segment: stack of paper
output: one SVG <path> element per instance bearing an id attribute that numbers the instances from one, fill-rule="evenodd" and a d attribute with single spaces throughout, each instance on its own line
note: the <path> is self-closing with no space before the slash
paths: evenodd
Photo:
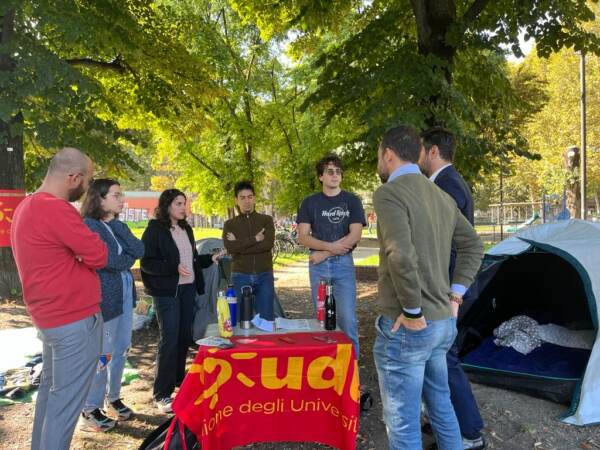
<path id="1" fill-rule="evenodd" d="M 275 319 L 275 323 L 276 329 L 292 330 L 297 331 L 310 331 L 310 325 L 307 319 L 288 319 L 279 317 Z"/>

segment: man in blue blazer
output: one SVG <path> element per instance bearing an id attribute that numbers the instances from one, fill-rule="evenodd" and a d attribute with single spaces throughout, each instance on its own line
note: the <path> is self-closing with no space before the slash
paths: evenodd
<path id="1" fill-rule="evenodd" d="M 439 187 L 454 199 L 459 209 L 468 221 L 474 225 L 474 212 L 472 196 L 468 185 L 453 165 L 456 144 L 454 135 L 450 131 L 440 127 L 434 127 L 421 134 L 425 150 L 422 154 L 419 163 L 421 170 Z M 459 424 L 463 440 L 464 449 L 475 450 L 480 450 L 486 447 L 485 441 L 481 433 L 484 426 L 478 407 L 470 386 L 469 381 L 462 368 L 458 353 L 456 341 L 447 354 L 448 378 L 452 402 Z M 452 247 L 449 268 L 450 280 L 454 271 L 456 259 L 456 250 Z M 458 303 L 452 303 L 456 316 L 458 313 Z"/>

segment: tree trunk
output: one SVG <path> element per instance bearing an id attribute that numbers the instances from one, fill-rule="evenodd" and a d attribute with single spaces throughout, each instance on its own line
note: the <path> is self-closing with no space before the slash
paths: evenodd
<path id="1" fill-rule="evenodd" d="M 418 50 L 421 55 L 433 55 L 440 59 L 444 75 L 448 84 L 452 84 L 453 61 L 457 50 L 456 46 L 449 44 L 447 40 L 448 32 L 452 25 L 456 25 L 456 6 L 453 0 L 410 0 L 416 20 L 418 44 Z M 440 101 L 440 93 L 434 93 L 426 100 L 426 104 L 430 106 L 428 115 L 425 120 L 428 126 L 440 125 L 435 115 L 436 107 Z"/>
<path id="2" fill-rule="evenodd" d="M 11 133 L 11 125 L 22 125 L 22 117 L 20 114 L 9 124 L 0 120 L 0 217 L 4 223 L 0 223 L 0 232 L 8 231 L 14 210 L 16 200 L 21 199 L 24 195 L 23 138 L 20 130 L 16 133 Z M 0 286 L 0 298 L 11 298 L 21 293 L 21 287 L 11 248 L 7 241 L 0 240 Z"/>
<path id="3" fill-rule="evenodd" d="M 457 50 L 455 45 L 448 44 L 447 36 L 451 26 L 456 25 L 457 21 L 456 6 L 453 0 L 411 0 L 417 26 L 418 44 L 419 53 L 426 55 L 432 54 L 441 59 L 445 64 L 443 68 L 446 79 L 450 85 L 452 82 L 452 63 Z"/>
<path id="4" fill-rule="evenodd" d="M 418 44 L 418 50 L 421 55 L 434 55 L 441 61 L 443 73 L 448 84 L 452 84 L 453 64 L 458 48 L 465 32 L 472 23 L 477 20 L 480 15 L 490 2 L 490 0 L 473 0 L 468 8 L 461 17 L 457 16 L 456 0 L 410 0 L 416 24 Z M 439 94 L 433 93 L 428 101 L 431 106 L 429 114 L 426 121 L 429 126 L 440 125 L 435 115 L 436 106 L 443 106 L 438 104 L 441 98 Z"/>
<path id="5" fill-rule="evenodd" d="M 24 191 L 23 137 L 22 132 L 23 116 L 19 114 L 9 123 L 0 120 L 0 220 L 0 231 L 4 232 L 0 239 L 0 298 L 14 297 L 21 293 L 21 287 L 11 247 L 8 243 L 8 237 L 6 233 L 9 229 L 16 200 L 23 197 Z M 6 43 L 11 39 L 14 33 L 14 24 L 15 10 L 0 11 L 0 23 L 2 27 L 0 35 L 0 43 Z M 11 70 L 13 65 L 8 55 L 0 55 L 0 70 Z"/>

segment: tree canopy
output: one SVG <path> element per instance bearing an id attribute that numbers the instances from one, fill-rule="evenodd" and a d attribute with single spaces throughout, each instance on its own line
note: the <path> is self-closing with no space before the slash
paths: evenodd
<path id="1" fill-rule="evenodd" d="M 509 50 L 520 56 L 519 33 L 524 29 L 526 38 L 535 38 L 539 54 L 545 56 L 564 47 L 598 53 L 600 41 L 597 35 L 583 26 L 595 18 L 591 6 L 584 0 L 523 1 L 453 0 L 430 1 L 426 0 L 334 1 L 293 0 L 278 2 L 275 6 L 256 0 L 234 0 L 234 5 L 247 20 L 258 23 L 264 36 L 273 36 L 293 30 L 297 35 L 291 45 L 299 64 L 308 66 L 314 75 L 303 107 L 314 106 L 323 110 L 327 119 L 344 116 L 361 125 L 347 140 L 371 148 L 385 129 L 400 122 L 410 123 L 422 128 L 440 123 L 456 131 L 460 139 L 457 163 L 470 180 L 493 168 L 497 155 L 521 155 L 532 157 L 525 140 L 519 131 L 530 114 L 538 110 L 542 101 L 535 80 L 511 79 L 504 57 Z M 362 153 L 357 151 L 356 160 L 362 162 Z M 371 165 L 375 156 L 372 151 L 369 155 Z"/>
<path id="2" fill-rule="evenodd" d="M 231 186 L 243 177 L 255 181 L 264 202 L 285 213 L 293 212 L 304 195 L 318 188 L 313 163 L 327 152 L 337 151 L 348 165 L 343 186 L 352 190 L 373 187 L 377 140 L 385 129 L 402 122 L 422 128 L 441 123 L 456 132 L 460 141 L 457 166 L 473 182 L 516 155 L 532 159 L 543 153 L 531 129 L 532 118 L 544 113 L 544 102 L 554 96 L 545 89 L 550 80 L 533 66 L 511 67 L 504 58 L 509 50 L 519 56 L 519 32 L 535 40 L 538 57 L 545 58 L 565 48 L 595 53 L 600 50 L 600 42 L 593 26 L 595 3 L 582 0 L 372 0 L 284 0 L 273 3 L 260 0 L 4 0 L 0 13 L 5 19 L 11 15 L 16 37 L 0 44 L 0 82 L 0 121 L 9 122 L 19 113 L 26 147 L 26 185 L 30 189 L 37 185 L 53 152 L 64 145 L 79 146 L 94 158 L 102 174 L 138 180 L 144 170 L 143 185 L 159 189 L 175 185 L 196 194 L 195 207 L 207 213 L 224 213 L 232 203 Z"/>

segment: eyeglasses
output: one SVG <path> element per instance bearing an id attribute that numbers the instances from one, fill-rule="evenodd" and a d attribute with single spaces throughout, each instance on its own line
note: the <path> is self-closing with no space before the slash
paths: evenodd
<path id="1" fill-rule="evenodd" d="M 329 175 L 331 176 L 336 175 L 340 175 L 342 174 L 342 170 L 339 168 L 328 168 L 324 171 Z"/>

